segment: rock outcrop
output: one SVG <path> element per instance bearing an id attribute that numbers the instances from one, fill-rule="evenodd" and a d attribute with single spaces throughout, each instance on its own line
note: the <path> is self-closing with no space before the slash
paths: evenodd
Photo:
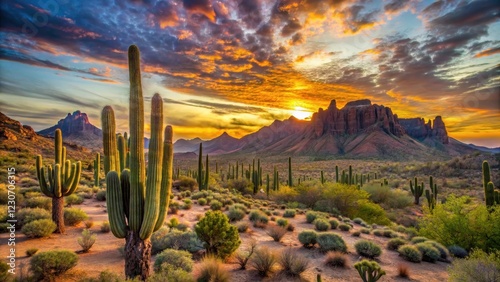
<path id="1" fill-rule="evenodd" d="M 400 123 L 410 137 L 420 140 L 428 138 L 434 138 L 443 144 L 448 144 L 449 140 L 446 128 L 441 116 L 437 116 L 431 123 L 430 119 L 426 124 L 424 118 L 419 118 L 399 119 Z"/>
<path id="2" fill-rule="evenodd" d="M 387 133 L 400 137 L 405 134 L 404 128 L 399 124 L 397 115 L 393 114 L 390 108 L 375 104 L 372 104 L 370 100 L 365 99 L 347 103 L 342 109 L 338 109 L 336 105 L 336 101 L 332 100 L 327 110 L 320 108 L 318 112 L 313 114 L 311 121 L 317 138 L 325 134 L 330 134 L 335 136 L 346 135 L 351 135 L 372 130 L 382 129 Z"/>
<path id="3" fill-rule="evenodd" d="M 0 112 L 0 139 L 12 140 L 15 141 L 20 138 L 24 138 L 32 140 L 36 140 L 37 136 L 36 132 L 35 132 L 31 126 L 23 125 L 18 121 L 12 119 Z"/>

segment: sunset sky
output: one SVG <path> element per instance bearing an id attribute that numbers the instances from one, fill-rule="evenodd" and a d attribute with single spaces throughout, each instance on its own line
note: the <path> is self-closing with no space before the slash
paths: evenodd
<path id="1" fill-rule="evenodd" d="M 335 99 L 339 107 L 352 100 L 368 98 L 374 103 L 389 106 L 400 117 L 422 117 L 426 119 L 441 115 L 446 123 L 449 135 L 464 142 L 490 146 L 500 146 L 500 6 L 497 0 L 478 1 L 322 0 L 211 0 L 135 1 L 5 0 L 1 2 L 0 31 L 0 111 L 38 130 L 51 126 L 68 113 L 77 110 L 87 113 L 92 123 L 100 128 L 100 111 L 107 104 L 115 109 L 118 130 L 126 132 L 128 125 L 128 78 L 126 49 L 134 43 L 141 49 L 144 93 L 148 101 L 156 91 L 164 97 L 166 121 L 174 126 L 175 138 L 214 138 L 225 131 L 237 137 L 253 132 L 277 119 L 286 119 L 292 114 L 303 119 Z"/>

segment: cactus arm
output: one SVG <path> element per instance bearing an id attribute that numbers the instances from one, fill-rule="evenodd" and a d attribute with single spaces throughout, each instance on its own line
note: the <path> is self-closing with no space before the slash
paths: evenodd
<path id="1" fill-rule="evenodd" d="M 111 171 L 107 174 L 106 178 L 107 194 L 106 198 L 108 214 L 110 224 L 110 228 L 114 236 L 118 238 L 125 238 L 127 232 L 127 228 L 125 220 L 125 215 L 123 207 L 123 198 L 122 191 L 117 171 Z"/>
<path id="2" fill-rule="evenodd" d="M 105 106 L 102 111 L 101 115 L 102 131 L 103 137 L 104 161 L 104 171 L 106 175 L 110 171 L 118 169 L 118 164 L 116 146 L 116 140 L 115 117 L 114 112 L 111 106 Z"/>
<path id="3" fill-rule="evenodd" d="M 74 177 L 68 190 L 65 194 L 65 196 L 70 195 L 74 193 L 78 187 L 79 182 L 81 177 L 82 165 L 81 161 L 79 161 L 72 165 L 76 166 L 75 165 L 77 166 L 73 168 L 75 171 Z"/>
<path id="4" fill-rule="evenodd" d="M 40 188 L 43 194 L 44 194 L 49 197 L 53 197 L 53 193 L 52 193 L 50 188 L 50 184 L 47 183 L 45 176 L 45 167 L 41 167 L 40 170 L 40 179 L 39 177 Z"/>
<path id="5" fill-rule="evenodd" d="M 60 129 L 56 129 L 55 134 L 55 163 L 58 164 L 63 164 L 62 160 L 63 154 L 62 156 L 63 151 L 62 147 L 62 133 Z"/>
<path id="6" fill-rule="evenodd" d="M 126 148 L 125 141 L 124 137 L 120 134 L 119 133 L 117 140 L 117 144 L 118 152 L 119 160 L 118 158 L 119 167 L 117 171 L 121 172 L 122 171 L 125 169 L 126 155 Z"/>
<path id="7" fill-rule="evenodd" d="M 128 50 L 130 87 L 129 112 L 130 148 L 130 186 L 131 192 L 130 219 L 129 224 L 131 229 L 136 232 L 140 230 L 142 223 L 144 206 L 145 182 L 144 138 L 144 110 L 140 67 L 140 53 L 137 46 L 131 45 Z"/>
<path id="8" fill-rule="evenodd" d="M 74 181 L 77 169 L 76 167 L 76 163 L 75 162 L 72 166 L 72 169 L 68 169 L 67 171 L 70 171 L 70 174 L 67 179 L 64 179 L 64 184 L 62 188 L 62 193 L 65 197 L 66 196 L 70 189 L 73 182 Z"/>
<path id="9" fill-rule="evenodd" d="M 148 159 L 149 164 L 148 169 L 146 187 L 145 209 L 144 216 L 139 234 L 141 239 L 145 239 L 151 236 L 157 221 L 159 213 L 159 208 L 162 173 L 163 155 L 163 137 L 162 133 L 163 123 L 163 104 L 162 99 L 159 94 L 155 94 L 152 99 L 151 116 L 151 138 L 149 146 Z"/>
<path id="10" fill-rule="evenodd" d="M 67 154 L 66 147 L 64 146 L 62 146 L 61 161 L 61 166 L 62 170 L 61 174 L 65 176 L 67 175 L 65 174 L 70 174 L 66 172 L 67 167 L 66 166 L 62 166 L 66 163 L 66 158 Z"/>
<path id="11" fill-rule="evenodd" d="M 126 169 L 125 169 L 121 172 L 120 177 L 120 182 L 122 191 L 123 199 L 123 204 L 125 215 L 128 221 L 130 214 L 130 170 Z"/>
<path id="12" fill-rule="evenodd" d="M 54 167 L 54 175 L 53 179 L 54 179 L 53 193 L 56 198 L 58 198 L 62 197 L 61 186 L 62 186 L 61 175 L 61 166 L 60 164 L 56 164 Z"/>
<path id="13" fill-rule="evenodd" d="M 165 129 L 163 157 L 162 177 L 160 197 L 159 212 L 158 219 L 155 226 L 154 231 L 160 229 L 164 222 L 167 214 L 170 199 L 172 180 L 171 176 L 173 167 L 173 145 L 172 141 L 173 135 L 172 127 L 168 125 Z"/>

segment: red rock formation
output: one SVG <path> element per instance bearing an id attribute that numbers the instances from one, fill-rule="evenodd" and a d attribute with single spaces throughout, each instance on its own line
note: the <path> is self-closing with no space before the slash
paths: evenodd
<path id="1" fill-rule="evenodd" d="M 413 138 L 421 140 L 427 138 L 434 138 L 443 144 L 449 144 L 449 139 L 447 133 L 446 128 L 441 116 L 437 116 L 432 123 L 430 119 L 426 124 L 423 118 L 418 118 L 400 119 L 400 123 L 404 128 L 408 135 Z"/>
<path id="2" fill-rule="evenodd" d="M 331 134 L 335 136 L 347 134 L 351 135 L 368 130 L 374 130 L 380 128 L 387 132 L 399 137 L 404 135 L 405 131 L 399 124 L 396 116 L 392 112 L 390 108 L 374 104 L 372 105 L 370 100 L 365 99 L 347 103 L 344 108 L 339 110 L 336 106 L 336 101 L 332 100 L 327 110 L 320 109 L 317 113 L 313 114 L 311 121 L 316 137 L 320 137 L 324 134 Z"/>
<path id="3" fill-rule="evenodd" d="M 18 140 L 18 138 L 25 138 L 33 140 L 36 140 L 37 136 L 36 132 L 34 131 L 32 127 L 26 125 L 22 125 L 19 121 L 14 120 L 8 117 L 2 113 L 0 113 L 0 137 L 9 140 Z"/>
<path id="4" fill-rule="evenodd" d="M 49 128 L 43 130 L 39 132 L 39 134 L 53 136 L 56 129 L 61 129 L 63 137 L 69 136 L 74 133 L 87 132 L 94 134 L 98 136 L 102 136 L 102 131 L 90 123 L 88 117 L 85 113 L 81 113 L 80 111 L 76 111 L 72 114 L 68 113 L 66 117 L 62 119 L 55 125 Z"/>

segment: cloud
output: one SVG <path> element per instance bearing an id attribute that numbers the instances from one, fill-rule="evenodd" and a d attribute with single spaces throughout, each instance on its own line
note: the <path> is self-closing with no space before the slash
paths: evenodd
<path id="1" fill-rule="evenodd" d="M 215 22 L 216 15 L 214 10 L 210 2 L 210 0 L 183 0 L 183 5 L 185 9 L 194 14 L 199 14 L 203 15 L 212 22 Z"/>
<path id="2" fill-rule="evenodd" d="M 485 57 L 487 56 L 491 56 L 495 54 L 499 54 L 500 52 L 500 47 L 496 47 L 498 48 L 492 48 L 481 51 L 474 55 L 475 58 Z"/>

